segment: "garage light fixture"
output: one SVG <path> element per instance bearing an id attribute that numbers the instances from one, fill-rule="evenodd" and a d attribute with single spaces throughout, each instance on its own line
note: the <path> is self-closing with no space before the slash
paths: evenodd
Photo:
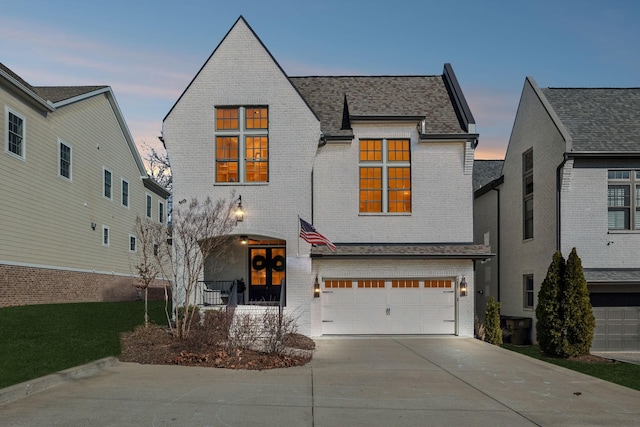
<path id="1" fill-rule="evenodd" d="M 320 285 L 318 280 L 318 276 L 316 274 L 315 280 L 313 286 L 313 297 L 315 298 L 319 298 L 320 296 Z"/>
<path id="2" fill-rule="evenodd" d="M 460 295 L 461 296 L 467 296 L 467 284 L 466 280 L 464 276 L 463 275 L 459 285 Z"/>

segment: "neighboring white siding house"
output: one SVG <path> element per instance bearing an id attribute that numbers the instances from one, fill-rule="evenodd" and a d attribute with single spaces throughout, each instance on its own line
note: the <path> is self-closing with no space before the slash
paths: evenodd
<path id="1" fill-rule="evenodd" d="M 637 251 L 640 246 L 640 145 L 637 135 L 640 130 L 640 89 L 615 89 L 539 88 L 532 78 L 526 78 L 502 172 L 503 183 L 492 183 L 500 192 L 500 280 L 499 285 L 503 315 L 535 318 L 537 295 L 555 250 L 560 250 L 566 258 L 574 246 L 581 258 L 597 320 L 593 350 L 640 350 L 640 260 Z M 476 208 L 495 212 L 495 206 L 487 208 L 482 205 L 486 192 L 476 197 Z M 526 207 L 532 199 L 532 207 L 527 215 Z M 476 242 L 483 231 L 477 227 Z M 484 266 L 479 266 L 480 275 Z"/>
<path id="2" fill-rule="evenodd" d="M 475 123 L 449 64 L 442 75 L 403 77 L 288 77 L 244 19 L 240 17 L 163 120 L 163 140 L 171 158 L 175 200 L 240 197 L 247 216 L 233 231 L 239 237 L 228 260 L 214 273 L 214 260 L 206 260 L 203 282 L 243 279 L 248 284 L 243 299 L 249 305 L 276 303 L 286 294 L 286 309 L 298 318 L 301 332 L 308 335 L 339 334 L 450 334 L 473 336 L 473 260 L 487 257 L 488 247 L 473 244 L 472 185 L 473 151 L 477 142 Z M 326 246 L 312 246 L 299 237 L 299 218 L 311 223 L 338 247 L 334 251 Z M 459 283 L 464 279 L 470 296 L 459 297 Z M 319 299 L 313 296 L 316 281 L 321 290 Z M 240 236 L 247 236 L 249 245 L 240 244 Z"/>
<path id="3" fill-rule="evenodd" d="M 136 215 L 145 216 L 147 194 L 152 195 L 153 219 L 158 220 L 158 204 L 165 204 L 168 193 L 148 178 L 112 92 L 108 86 L 74 87 L 33 87 L 0 63 L 0 103 L 3 115 L 0 125 L 3 147 L 0 153 L 0 205 L 0 306 L 5 305 L 134 299 L 136 294 L 133 264 L 136 248 L 132 244 Z"/>

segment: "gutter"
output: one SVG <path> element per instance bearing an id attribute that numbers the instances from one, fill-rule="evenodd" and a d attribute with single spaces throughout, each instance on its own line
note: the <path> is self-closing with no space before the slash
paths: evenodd
<path id="1" fill-rule="evenodd" d="M 559 251 L 561 250 L 561 184 L 561 171 L 564 167 L 568 158 L 568 153 L 565 153 L 563 161 L 557 166 L 556 171 L 556 250 Z"/>

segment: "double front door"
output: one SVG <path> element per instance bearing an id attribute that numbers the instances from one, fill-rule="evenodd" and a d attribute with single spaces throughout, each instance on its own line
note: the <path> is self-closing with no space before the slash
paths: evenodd
<path id="1" fill-rule="evenodd" d="M 281 292 L 281 288 L 284 284 L 286 273 L 286 253 L 284 247 L 256 247 L 249 249 L 250 272 L 249 289 L 249 301 L 279 301 Z"/>

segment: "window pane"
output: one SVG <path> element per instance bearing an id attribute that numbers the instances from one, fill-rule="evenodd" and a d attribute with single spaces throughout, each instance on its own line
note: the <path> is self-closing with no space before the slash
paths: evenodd
<path id="1" fill-rule="evenodd" d="M 66 178 L 70 178 L 71 174 L 71 148 L 67 145 L 60 143 L 60 175 Z"/>
<path id="2" fill-rule="evenodd" d="M 611 171 L 612 170 L 608 171 L 608 178 L 611 179 L 618 179 L 623 180 L 621 179 L 628 180 L 630 177 L 630 171 L 623 171 L 615 170 Z"/>
<path id="3" fill-rule="evenodd" d="M 151 196 L 147 195 L 146 198 L 146 216 L 150 218 L 151 218 L 152 214 L 152 200 Z"/>
<path id="4" fill-rule="evenodd" d="M 257 108 L 246 108 L 245 112 L 246 118 L 246 129 L 268 129 L 268 109 L 263 107 Z"/>
<path id="5" fill-rule="evenodd" d="M 523 173 L 529 171 L 533 170 L 533 154 L 532 150 L 523 154 Z"/>
<path id="6" fill-rule="evenodd" d="M 614 209 L 610 208 L 608 214 L 608 228 L 614 230 L 620 230 L 629 229 L 629 209 Z M 638 222 L 636 219 L 636 223 Z"/>
<path id="7" fill-rule="evenodd" d="M 533 193 L 533 176 L 529 175 L 524 177 L 524 193 L 525 195 L 529 195 Z"/>
<path id="8" fill-rule="evenodd" d="M 524 201 L 524 235 L 524 239 L 528 239 L 533 238 L 533 200 L 529 199 Z"/>
<path id="9" fill-rule="evenodd" d="M 398 161 L 407 162 L 410 160 L 409 151 L 409 140 L 388 140 L 388 161 Z"/>
<path id="10" fill-rule="evenodd" d="M 216 140 L 216 182 L 238 182 L 238 159 L 239 155 L 238 142 L 238 137 L 218 137 Z"/>
<path id="11" fill-rule="evenodd" d="M 360 140 L 360 161 L 382 161 L 382 140 Z"/>
<path id="12" fill-rule="evenodd" d="M 109 198 L 113 197 L 112 196 L 111 189 L 112 183 L 112 179 L 111 172 L 105 169 L 104 174 L 104 197 Z"/>
<path id="13" fill-rule="evenodd" d="M 360 212 L 382 212 L 382 168 L 360 168 Z"/>
<path id="14" fill-rule="evenodd" d="M 250 162 L 248 161 L 246 165 L 246 182 L 268 182 L 268 161 Z"/>
<path id="15" fill-rule="evenodd" d="M 259 137 L 247 137 L 245 141 L 246 143 L 246 159 L 259 161 L 260 160 L 268 160 L 268 137 L 264 136 Z"/>
<path id="16" fill-rule="evenodd" d="M 9 120 L 8 147 L 9 151 L 17 155 L 22 156 L 23 150 L 23 140 L 24 136 L 23 131 L 23 120 L 19 117 L 9 112 Z"/>
<path id="17" fill-rule="evenodd" d="M 122 205 L 124 206 L 128 206 L 128 197 L 129 189 L 128 182 L 126 181 L 122 181 Z"/>
<path id="18" fill-rule="evenodd" d="M 239 129 L 238 120 L 238 108 L 216 108 L 216 130 L 223 130 L 228 129 L 232 130 Z"/>
<path id="19" fill-rule="evenodd" d="M 388 168 L 388 196 L 389 212 L 411 212 L 411 185 L 410 168 Z"/>
<path id="20" fill-rule="evenodd" d="M 626 207 L 630 206 L 630 186 L 626 185 L 608 185 L 608 207 Z"/>

